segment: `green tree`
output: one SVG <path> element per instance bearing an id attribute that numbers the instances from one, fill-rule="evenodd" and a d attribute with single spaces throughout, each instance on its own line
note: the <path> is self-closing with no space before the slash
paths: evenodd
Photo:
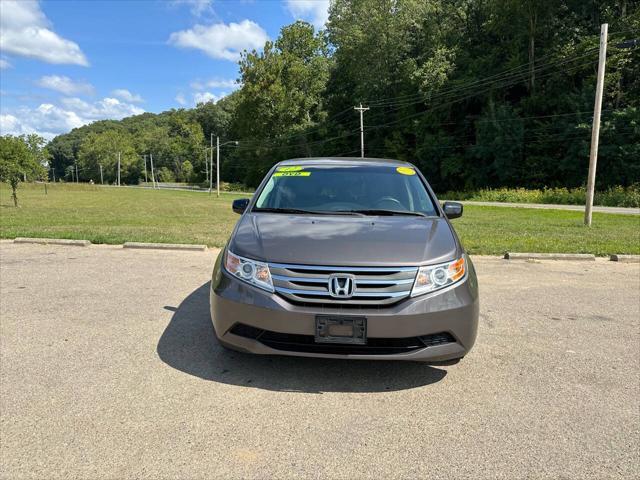
<path id="1" fill-rule="evenodd" d="M 142 161 L 135 149 L 132 136 L 120 128 L 119 130 L 108 130 L 101 133 L 89 133 L 81 144 L 78 154 L 78 160 L 79 178 L 85 181 L 92 179 L 96 182 L 100 181 L 100 167 L 102 165 L 104 181 L 111 184 L 117 179 L 118 155 L 120 156 L 120 169 L 121 183 L 130 184 L 138 183 L 140 177 Z"/>
<path id="2" fill-rule="evenodd" d="M 18 202 L 17 191 L 20 181 L 26 178 L 31 179 L 41 179 L 46 175 L 46 171 L 37 155 L 38 151 L 33 148 L 44 145 L 44 140 L 37 136 L 24 136 L 18 137 L 10 135 L 0 136 L 0 180 L 5 181 L 9 184 L 12 190 L 12 197 L 15 207 L 18 207 Z"/>
<path id="3" fill-rule="evenodd" d="M 331 62 L 327 40 L 323 32 L 316 33 L 310 24 L 300 21 L 283 28 L 279 37 L 275 42 L 267 42 L 262 53 L 252 52 L 243 54 L 240 64 L 242 88 L 238 95 L 234 128 L 239 133 L 241 141 L 237 156 L 245 168 L 241 170 L 249 184 L 257 184 L 268 168 L 279 159 L 287 155 L 297 154 L 307 156 L 312 154 L 306 131 L 321 124 L 326 117 L 323 98 L 329 75 Z"/>
<path id="4" fill-rule="evenodd" d="M 158 175 L 158 181 L 162 182 L 171 183 L 176 181 L 175 176 L 174 174 L 170 169 L 165 166 L 165 167 L 160 168 L 157 175 Z"/>
<path id="5" fill-rule="evenodd" d="M 193 166 L 191 162 L 187 160 L 186 160 L 182 163 L 181 168 L 181 180 L 185 182 L 192 182 L 194 179 L 194 171 Z"/>
<path id="6" fill-rule="evenodd" d="M 178 111 L 169 117 L 168 128 L 168 150 L 164 152 L 164 155 L 158 157 L 158 167 L 165 166 L 171 170 L 174 177 L 181 177 L 181 169 L 183 162 L 188 161 L 191 163 L 195 170 L 205 172 L 204 159 L 205 150 L 203 130 L 200 124 L 192 120 L 189 114 L 183 111 Z M 156 157 L 154 154 L 154 161 Z"/>
<path id="7" fill-rule="evenodd" d="M 235 92 L 215 102 L 211 101 L 203 103 L 199 103 L 193 111 L 193 118 L 201 127 L 203 132 L 205 143 L 210 141 L 212 135 L 228 139 L 231 135 L 231 126 L 234 118 L 236 107 L 239 97 L 238 93 Z"/>

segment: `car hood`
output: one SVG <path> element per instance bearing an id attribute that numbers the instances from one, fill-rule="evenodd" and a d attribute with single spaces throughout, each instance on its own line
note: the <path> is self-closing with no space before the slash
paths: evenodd
<path id="1" fill-rule="evenodd" d="M 459 253 L 456 238 L 445 218 L 428 218 L 409 216 L 372 216 L 362 217 L 354 216 L 292 215 L 248 212 L 242 216 L 229 245 L 230 249 L 238 255 L 268 262 L 317 265 L 362 266 L 381 266 L 385 265 L 404 266 L 442 262 L 454 259 Z"/>

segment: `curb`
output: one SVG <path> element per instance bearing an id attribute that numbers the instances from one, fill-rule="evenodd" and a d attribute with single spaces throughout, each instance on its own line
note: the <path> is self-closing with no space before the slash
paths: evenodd
<path id="1" fill-rule="evenodd" d="M 39 244 L 46 245 L 50 244 L 54 245 L 77 246 L 86 247 L 91 245 L 91 241 L 87 240 L 59 239 L 41 238 L 32 238 L 18 237 L 13 240 L 13 243 L 26 244 Z"/>
<path id="2" fill-rule="evenodd" d="M 640 255 L 621 255 L 613 254 L 615 255 L 610 255 L 610 260 L 612 261 L 624 263 L 640 263 Z"/>
<path id="3" fill-rule="evenodd" d="M 126 242 L 123 244 L 123 248 L 140 249 L 148 249 L 171 250 L 201 251 L 205 251 L 208 247 L 206 245 L 186 244 L 176 244 L 154 243 L 130 242 Z"/>
<path id="4" fill-rule="evenodd" d="M 595 261 L 595 255 L 591 254 L 574 254 L 552 253 L 516 253 L 506 252 L 503 259 L 512 260 L 559 260 L 582 261 Z"/>

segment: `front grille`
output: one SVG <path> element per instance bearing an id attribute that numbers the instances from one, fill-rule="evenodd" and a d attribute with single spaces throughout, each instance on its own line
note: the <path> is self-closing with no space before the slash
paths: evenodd
<path id="1" fill-rule="evenodd" d="M 347 306 L 369 305 L 374 307 L 390 305 L 410 295 L 418 267 L 352 267 L 318 266 L 282 264 L 270 263 L 269 267 L 275 290 L 281 296 L 294 303 L 316 305 L 321 304 Z M 354 275 L 355 287 L 353 295 L 347 299 L 333 298 L 329 292 L 329 275 L 338 273 Z"/>
<path id="2" fill-rule="evenodd" d="M 282 333 L 265 330 L 238 323 L 231 329 L 230 333 L 255 340 L 269 347 L 277 350 L 307 353 L 363 355 L 387 355 L 405 353 L 424 348 L 456 342 L 453 336 L 446 332 L 417 337 L 393 338 L 367 338 L 367 345 L 339 344 L 330 344 L 316 343 L 313 335 L 306 335 Z"/>

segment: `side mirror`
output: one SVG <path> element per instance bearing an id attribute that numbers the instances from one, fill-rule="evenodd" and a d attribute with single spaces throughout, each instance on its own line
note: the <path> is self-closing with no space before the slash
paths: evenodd
<path id="1" fill-rule="evenodd" d="M 238 214 L 242 214 L 246 209 L 250 201 L 250 200 L 246 198 L 241 198 L 243 199 L 237 199 L 233 201 L 232 206 L 233 211 Z"/>
<path id="2" fill-rule="evenodd" d="M 462 216 L 463 212 L 463 204 L 456 202 L 445 202 L 443 205 L 443 209 L 446 216 L 450 219 L 458 218 Z"/>

